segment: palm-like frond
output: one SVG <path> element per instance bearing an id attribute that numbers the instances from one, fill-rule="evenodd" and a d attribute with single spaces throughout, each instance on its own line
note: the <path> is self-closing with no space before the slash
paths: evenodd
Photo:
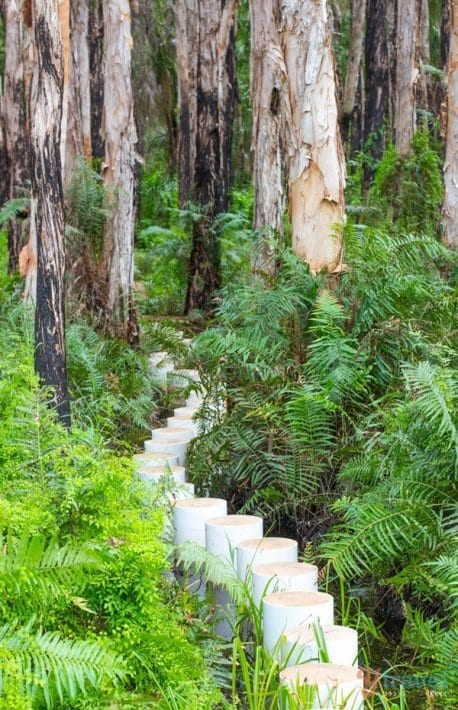
<path id="1" fill-rule="evenodd" d="M 48 708 L 55 707 L 58 700 L 61 705 L 66 700 L 73 700 L 80 694 L 86 695 L 90 687 L 97 687 L 103 679 L 114 683 L 126 675 L 125 665 L 121 657 L 97 642 L 64 639 L 58 632 L 32 632 L 31 625 L 21 628 L 14 624 L 6 624 L 0 628 L 0 647 L 1 651 L 0 670 L 0 696 L 10 674 L 20 678 L 23 692 L 34 700 L 43 697 Z"/>

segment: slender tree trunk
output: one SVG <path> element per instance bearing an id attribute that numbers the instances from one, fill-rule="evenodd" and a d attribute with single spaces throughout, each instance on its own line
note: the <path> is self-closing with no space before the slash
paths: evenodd
<path id="1" fill-rule="evenodd" d="M 221 285 L 221 262 L 219 241 L 214 222 L 215 216 L 228 210 L 229 190 L 232 177 L 231 147 L 233 120 L 236 93 L 235 54 L 236 13 L 238 0 L 223 0 L 215 6 L 214 0 L 199 0 L 197 63 L 196 144 L 194 160 L 193 199 L 203 210 L 202 217 L 194 227 L 185 308 L 186 313 L 195 310 L 208 310 L 211 306 L 214 293 Z"/>
<path id="2" fill-rule="evenodd" d="M 2 103 L 2 111 L 4 124 L 6 156 L 6 176 L 7 194 L 10 199 L 18 196 L 18 188 L 23 187 L 30 176 L 29 155 L 27 140 L 25 82 L 24 84 L 23 43 L 23 27 L 19 0 L 8 0 L 4 14 L 5 22 L 5 68 Z M 18 220 L 13 220 L 8 228 L 9 258 L 8 266 L 10 273 L 18 269 L 19 255 L 22 248 L 22 223 Z"/>
<path id="3" fill-rule="evenodd" d="M 341 111 L 342 116 L 341 121 L 344 134 L 347 140 L 351 131 L 352 142 L 355 142 L 354 138 L 354 134 L 361 134 L 361 126 L 358 126 L 353 119 L 359 117 L 355 111 L 357 103 L 358 93 L 358 88 L 362 88 L 360 83 L 364 46 L 364 34 L 366 19 L 367 0 L 353 0 L 351 6 L 351 29 L 349 51 Z M 359 97 L 361 100 L 361 92 L 359 92 Z M 361 119 L 361 112 L 359 112 L 359 116 Z M 359 143 L 361 139 L 355 141 Z"/>
<path id="4" fill-rule="evenodd" d="M 442 18 L 440 31 L 441 41 L 441 55 L 442 67 L 446 68 L 448 64 L 448 60 L 450 44 L 451 22 L 451 0 L 442 0 Z"/>
<path id="5" fill-rule="evenodd" d="M 286 79 L 286 72 L 280 38 L 279 29 L 281 12 L 279 0 L 251 0 L 251 55 L 250 72 L 252 117 L 252 140 L 251 144 L 255 198 L 253 226 L 254 230 L 267 230 L 266 235 L 261 235 L 253 260 L 252 266 L 254 270 L 261 270 L 273 274 L 275 270 L 275 255 L 268 230 L 283 233 L 283 218 L 284 202 L 282 172 L 282 155 L 281 144 L 282 122 L 288 97 Z"/>
<path id="6" fill-rule="evenodd" d="M 364 143 L 373 160 L 378 161 L 383 154 L 384 144 L 384 131 L 388 108 L 390 79 L 386 20 L 387 4 L 386 0 L 367 0 L 367 18 L 365 48 L 366 86 L 365 116 L 364 125 Z M 372 168 L 366 167 L 365 174 L 365 182 L 367 185 L 372 173 Z M 392 0 L 387 0 L 390 5 Z"/>
<path id="7" fill-rule="evenodd" d="M 104 37 L 104 0 L 92 0 L 89 5 L 89 53 L 90 75 L 90 95 L 91 117 L 91 144 L 92 154 L 93 158 L 104 159 L 105 151 L 104 141 L 102 133 L 102 126 L 104 103 L 104 78 L 103 71 L 104 63 L 103 59 Z"/>
<path id="8" fill-rule="evenodd" d="M 179 183 L 179 205 L 181 209 L 185 209 L 189 200 L 192 199 L 193 190 L 196 144 L 196 137 L 198 121 L 197 114 L 197 81 L 199 46 L 199 26 L 200 0 L 176 0 L 176 43 L 178 82 L 179 123 L 177 156 Z"/>
<path id="9" fill-rule="evenodd" d="M 448 98 L 446 148 L 446 156 L 444 170 L 444 178 L 445 188 L 443 210 L 445 225 L 445 244 L 454 249 L 458 249 L 458 0 L 450 0 L 450 43 L 448 61 Z"/>
<path id="10" fill-rule="evenodd" d="M 34 26 L 37 61 L 33 84 L 31 113 L 32 183 L 33 198 L 36 202 L 36 222 L 38 263 L 35 332 L 36 343 L 35 366 L 42 383 L 52 388 L 54 405 L 62 423 L 70 425 L 70 412 L 66 373 L 65 329 L 64 316 L 64 275 L 65 261 L 64 238 L 64 206 L 60 146 L 64 76 L 63 46 L 59 16 L 59 0 L 33 0 Z"/>
<path id="11" fill-rule="evenodd" d="M 105 314 L 107 331 L 134 344 L 138 339 L 138 330 L 133 299 L 133 253 L 135 216 L 134 211 L 135 166 L 136 160 L 135 146 L 137 141 L 133 109 L 133 97 L 131 75 L 131 17 L 129 0 L 106 0 L 104 7 L 104 34 L 105 38 L 103 135 L 105 146 L 105 165 L 103 175 L 109 201 L 109 215 L 105 223 L 103 251 L 100 266 L 101 277 L 105 285 Z"/>
<path id="12" fill-rule="evenodd" d="M 89 5 L 88 0 L 72 0 L 71 5 L 70 23 L 71 35 L 68 86 L 68 116 L 65 151 L 65 184 L 68 184 L 74 170 L 76 160 L 80 157 L 90 158 L 92 154 L 91 145 L 91 108 L 89 46 L 88 40 L 89 34 Z"/>
<path id="13" fill-rule="evenodd" d="M 415 86 L 418 76 L 418 70 L 416 66 L 417 10 L 417 0 L 398 0 L 397 16 L 396 59 L 395 110 L 394 119 L 395 144 L 398 154 L 404 155 L 409 152 L 415 129 Z"/>
<path id="14" fill-rule="evenodd" d="M 37 64 L 33 18 L 33 0 L 23 0 L 22 9 L 22 16 L 24 35 L 23 57 L 25 94 L 27 143 L 31 146 L 31 119 L 34 109 L 34 103 L 32 96 L 33 77 L 36 71 Z M 37 280 L 37 227 L 36 223 L 37 201 L 36 195 L 32 193 L 30 204 L 30 214 L 28 228 L 28 240 L 19 257 L 19 268 L 21 275 L 25 276 L 24 299 L 27 303 L 35 304 L 36 300 Z"/>
<path id="15" fill-rule="evenodd" d="M 345 164 L 338 123 L 334 60 L 326 18 L 326 3 L 313 0 L 283 0 L 283 30 L 282 35 L 289 85 L 291 112 L 288 147 L 288 177 L 290 218 L 292 227 L 292 241 L 295 252 L 308 263 L 313 271 L 336 269 L 341 258 L 341 239 L 338 233 L 344 219 Z"/>
<path id="16" fill-rule="evenodd" d="M 416 105 L 424 110 L 428 110 L 430 103 L 429 97 L 430 93 L 430 84 L 428 72 L 425 67 L 431 64 L 430 51 L 430 23 L 429 0 L 417 0 L 418 15 L 417 28 L 417 64 L 419 68 L 419 74 L 416 91 Z"/>

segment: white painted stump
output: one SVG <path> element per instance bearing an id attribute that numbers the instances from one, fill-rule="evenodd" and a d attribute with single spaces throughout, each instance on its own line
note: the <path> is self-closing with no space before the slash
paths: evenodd
<path id="1" fill-rule="evenodd" d="M 161 479 L 171 477 L 174 482 L 178 484 L 186 483 L 186 469 L 182 466 L 170 466 L 166 465 L 164 466 L 144 466 L 136 471 L 137 476 L 146 483 L 151 484 L 155 484 L 159 483 Z"/>
<path id="2" fill-rule="evenodd" d="M 229 515 L 222 517 L 216 517 L 206 521 L 206 547 L 208 551 L 224 559 L 233 564 L 235 563 L 235 548 L 240 541 L 262 536 L 263 532 L 263 519 L 257 516 L 247 515 Z"/>
<path id="3" fill-rule="evenodd" d="M 313 628 L 308 628 L 301 626 L 286 629 L 284 633 L 283 656 L 283 661 L 287 667 L 311 661 L 319 661 L 319 651 L 321 647 L 316 638 L 322 638 L 330 662 L 339 665 L 358 666 L 358 636 L 357 631 L 346 626 L 334 625 L 324 625 L 315 632 Z"/>
<path id="4" fill-rule="evenodd" d="M 184 406 L 182 407 L 178 407 L 174 409 L 174 413 L 175 417 L 179 417 L 183 416 L 192 418 L 199 410 L 201 408 L 198 406 Z"/>
<path id="5" fill-rule="evenodd" d="M 163 427 L 165 428 L 157 428 L 152 430 L 152 441 L 165 442 L 179 440 L 188 443 L 195 435 L 194 431 L 192 427 L 179 427 L 172 429 Z"/>
<path id="6" fill-rule="evenodd" d="M 197 436 L 199 433 L 199 423 L 193 420 L 191 416 L 174 416 L 167 418 L 167 427 L 174 430 L 183 428 L 192 430 L 194 436 Z"/>
<path id="7" fill-rule="evenodd" d="M 363 694 L 363 673 L 356 668 L 335 664 L 307 663 L 287 668 L 279 673 L 280 683 L 286 686 L 294 693 L 295 689 L 300 688 L 308 694 L 305 703 L 301 694 L 298 707 L 305 707 L 309 710 L 319 710 L 323 709 L 332 710 L 340 709 L 349 710 L 360 710 L 364 707 Z"/>
<path id="8" fill-rule="evenodd" d="M 297 591 L 310 592 L 317 591 L 317 585 L 318 569 L 315 565 L 311 565 L 306 563 L 280 563 L 268 563 L 253 566 L 253 595 L 255 604 L 260 607 L 262 603 L 262 599 L 265 594 L 286 591 Z"/>
<path id="9" fill-rule="evenodd" d="M 192 500 L 176 502 L 174 509 L 175 544 L 179 545 L 187 541 L 194 542 L 204 547 L 205 545 L 205 524 L 207 520 L 219 515 L 225 515 L 227 511 L 227 503 L 225 500 L 216 498 L 196 498 Z"/>
<path id="10" fill-rule="evenodd" d="M 185 463 L 188 443 L 177 437 L 176 439 L 167 441 L 150 440 L 144 441 L 145 452 L 150 453 L 163 454 L 171 456 L 176 456 L 178 459 L 177 464 L 183 466 Z"/>
<path id="11" fill-rule="evenodd" d="M 173 466 L 178 464 L 179 457 L 175 454 L 159 453 L 146 453 L 134 454 L 133 459 L 139 469 L 145 467 L 167 465 Z"/>
<path id="12" fill-rule="evenodd" d="M 281 641 L 284 633 L 288 628 L 302 625 L 308 626 L 317 621 L 322 625 L 333 624 L 334 618 L 334 601 L 331 595 L 319 592 L 280 592 L 266 595 L 263 600 L 263 641 L 265 650 L 277 657 L 281 657 Z"/>
<path id="13" fill-rule="evenodd" d="M 244 582 L 247 578 L 247 574 L 257 565 L 262 563 L 297 562 L 298 550 L 298 545 L 296 541 L 289 538 L 269 537 L 258 539 L 249 539 L 241 541 L 237 546 L 237 571 L 239 578 Z M 250 586 L 252 586 L 252 577 L 250 580 Z"/>
<path id="14" fill-rule="evenodd" d="M 171 361 L 169 353 L 165 351 L 159 351 L 152 353 L 149 357 L 149 363 L 153 368 L 159 366 L 163 363 L 171 364 Z"/>

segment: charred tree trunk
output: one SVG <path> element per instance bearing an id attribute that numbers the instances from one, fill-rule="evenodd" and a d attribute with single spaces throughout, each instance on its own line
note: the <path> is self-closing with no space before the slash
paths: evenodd
<path id="1" fill-rule="evenodd" d="M 338 124 L 334 59 L 326 17 L 326 4 L 324 0 L 318 3 L 314 0 L 290 0 L 283 2 L 282 36 L 288 80 L 291 111 L 288 146 L 288 175 L 289 207 L 294 251 L 315 271 L 325 269 L 332 271 L 337 268 L 341 258 L 341 241 L 339 232 L 344 219 L 345 162 Z"/>
<path id="2" fill-rule="evenodd" d="M 204 311 L 210 309 L 215 291 L 221 287 L 221 261 L 219 241 L 214 222 L 216 216 L 228 210 L 230 185 L 232 180 L 231 143 L 236 91 L 235 56 L 236 12 L 238 0 L 223 0 L 215 6 L 213 0 L 199 0 L 196 94 L 196 112 L 195 147 L 192 192 L 193 200 L 202 207 L 202 217 L 194 227 L 190 261 L 188 286 L 185 307 L 187 313 L 195 310 Z"/>
<path id="3" fill-rule="evenodd" d="M 364 45 L 364 33 L 366 21 L 367 0 L 353 0 L 351 6 L 351 29 L 349 51 L 341 111 L 341 123 L 345 141 L 351 139 L 352 144 L 361 142 L 362 128 L 361 124 L 362 114 L 361 110 L 356 111 L 358 98 L 361 102 L 361 80 Z"/>
<path id="4" fill-rule="evenodd" d="M 416 66 L 416 41 L 418 29 L 417 24 L 417 0 L 398 0 L 397 11 L 396 54 L 396 73 L 395 96 L 394 129 L 396 151 L 402 156 L 409 152 L 415 129 L 415 87 L 418 76 L 418 70 Z"/>
<path id="5" fill-rule="evenodd" d="M 374 161 L 379 160 L 383 154 L 384 146 L 384 132 L 388 109 L 390 78 L 386 17 L 387 2 L 383 0 L 368 0 L 365 48 L 366 84 L 366 92 L 364 130 L 364 141 L 366 149 Z M 365 183 L 367 184 L 372 174 L 372 167 L 365 166 Z M 392 0 L 387 0 L 390 4 Z"/>
<path id="6" fill-rule="evenodd" d="M 38 263 L 35 332 L 36 345 L 35 358 L 36 370 L 43 384 L 51 388 L 53 395 L 53 404 L 63 424 L 70 426 L 70 411 L 67 387 L 64 310 L 64 275 L 65 261 L 64 238 L 64 206 L 60 148 L 64 73 L 64 62 L 58 0 L 33 0 L 34 28 L 37 59 L 37 65 L 33 80 L 31 113 L 32 185 L 33 198 L 36 202 L 36 224 Z"/>
<path id="7" fill-rule="evenodd" d="M 447 68 L 448 62 L 450 44 L 451 22 L 451 0 L 442 0 L 442 8 L 441 35 L 441 59 L 443 68 Z"/>
<path id="8" fill-rule="evenodd" d="M 109 213 L 105 224 L 103 250 L 100 266 L 101 279 L 105 287 L 104 304 L 107 331 L 134 344 L 138 341 L 138 329 L 133 298 L 133 255 L 135 215 L 134 210 L 135 169 L 136 159 L 135 147 L 137 140 L 134 118 L 131 72 L 131 17 L 129 0 L 106 0 L 104 8 L 104 34 L 105 38 L 103 135 L 105 148 L 104 184 L 107 192 Z"/>
<path id="9" fill-rule="evenodd" d="M 2 112 L 4 127 L 6 161 L 5 168 L 5 195 L 8 200 L 18 196 L 18 191 L 30 177 L 29 154 L 27 138 L 28 133 L 27 126 L 23 52 L 23 27 L 20 4 L 19 0 L 8 0 L 5 6 L 4 18 L 5 26 L 5 67 L 2 102 Z M 15 220 L 10 223 L 8 231 L 9 254 L 8 267 L 10 274 L 18 269 L 19 255 L 23 245 L 23 226 L 21 220 Z"/>
<path id="10" fill-rule="evenodd" d="M 458 249 L 458 0 L 451 0 L 450 19 L 450 43 L 448 61 L 448 84 L 447 117 L 446 150 L 446 156 L 444 170 L 444 178 L 445 188 L 443 210 L 445 225 L 445 241 L 448 246 L 454 249 Z"/>
<path id="11" fill-rule="evenodd" d="M 91 108 L 89 46 L 88 42 L 89 30 L 89 5 L 88 0 L 80 0 L 71 3 L 70 25 L 71 33 L 68 86 L 68 116 L 67 129 L 65 137 L 65 184 L 68 185 L 75 167 L 76 160 L 81 157 L 91 158 L 92 154 L 91 145 Z"/>
<path id="12" fill-rule="evenodd" d="M 196 148 L 196 137 L 198 121 L 197 114 L 197 83 L 199 40 L 199 24 L 200 0 L 177 0 L 176 7 L 176 45 L 177 59 L 179 119 L 177 157 L 179 182 L 179 205 L 181 209 L 185 209 L 189 200 L 193 198 L 194 173 Z"/>
<path id="13" fill-rule="evenodd" d="M 281 134 L 285 111 L 285 106 L 288 102 L 286 75 L 279 31 L 281 12 L 279 0 L 251 0 L 251 57 L 250 68 L 252 120 L 252 140 L 251 147 L 253 163 L 253 175 L 255 198 L 253 226 L 254 230 L 265 230 L 265 235 L 261 234 L 253 258 L 252 269 L 275 274 L 275 256 L 269 232 L 283 233 L 283 216 L 284 202 L 282 172 Z"/>
<path id="14" fill-rule="evenodd" d="M 429 0 L 417 0 L 418 8 L 417 35 L 417 62 L 419 73 L 416 89 L 415 102 L 418 107 L 424 110 L 428 110 L 430 103 L 430 84 L 428 72 L 426 68 L 431 63 L 430 50 L 430 25 Z"/>
<path id="15" fill-rule="evenodd" d="M 93 158 L 104 159 L 105 149 L 102 131 L 102 126 L 104 102 L 103 50 L 104 46 L 104 4 L 103 0 L 93 0 L 89 5 L 89 50 L 90 84 L 91 128 L 91 144 L 92 154 Z"/>

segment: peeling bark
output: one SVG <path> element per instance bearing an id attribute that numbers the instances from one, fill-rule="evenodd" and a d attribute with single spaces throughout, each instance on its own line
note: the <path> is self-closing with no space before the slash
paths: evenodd
<path id="1" fill-rule="evenodd" d="M 288 161 L 289 210 L 292 229 L 292 240 L 294 251 L 316 271 L 323 269 L 335 270 L 341 258 L 341 241 L 338 232 L 344 221 L 344 202 L 345 164 L 338 123 L 336 95 L 336 84 L 334 60 L 327 21 L 325 0 L 318 2 L 314 0 L 283 0 L 282 37 L 288 78 L 291 110 L 289 120 Z"/>
<path id="2" fill-rule="evenodd" d="M 237 0 L 223 0 L 215 6 L 213 0 L 198 0 L 198 32 L 196 90 L 196 110 L 195 147 L 192 192 L 193 200 L 203 208 L 203 215 L 194 228 L 189 270 L 189 276 L 185 312 L 210 309 L 215 291 L 221 287 L 221 265 L 219 241 L 214 228 L 214 216 L 227 211 L 229 203 L 229 192 L 232 176 L 231 148 L 236 89 L 235 62 L 235 41 Z"/>
<path id="3" fill-rule="evenodd" d="M 458 249 L 458 0 L 450 0 L 450 40 L 448 60 L 448 100 L 446 146 L 446 156 L 444 168 L 444 180 L 445 188 L 443 208 L 445 227 L 444 239 L 446 244 L 453 249 Z"/>
<path id="4" fill-rule="evenodd" d="M 52 389 L 52 402 L 62 423 L 70 426 L 70 408 L 67 388 L 66 369 L 64 302 L 64 277 L 65 261 L 64 238 L 64 210 L 61 159 L 60 149 L 64 72 L 64 62 L 61 29 L 59 21 L 59 0 L 33 0 L 34 28 L 37 59 L 33 81 L 31 111 L 32 185 L 33 199 L 36 203 L 36 226 L 38 269 L 37 276 L 37 299 L 35 315 L 35 367 L 42 383 Z"/>
<path id="5" fill-rule="evenodd" d="M 24 66 L 22 54 L 23 50 L 23 27 L 20 4 L 19 0 L 8 0 L 5 6 L 4 18 L 5 22 L 5 67 L 2 102 L 2 112 L 4 128 L 6 163 L 4 167 L 5 181 L 5 196 L 7 200 L 18 196 L 18 188 L 23 187 L 30 176 L 29 154 L 27 138 L 26 96 L 25 91 Z M 18 267 L 19 254 L 23 245 L 22 240 L 22 223 L 18 220 L 14 220 L 9 226 L 8 232 L 9 254 L 8 268 L 10 273 L 16 271 Z"/>
<path id="6" fill-rule="evenodd" d="M 396 151 L 402 156 L 409 152 L 415 129 L 415 87 L 418 77 L 418 69 L 416 65 L 417 12 L 417 0 L 398 0 L 397 13 L 396 52 L 396 71 L 394 127 Z"/>
<path id="7" fill-rule="evenodd" d="M 103 176 L 109 203 L 109 215 L 106 221 L 104 232 L 103 251 L 100 266 L 100 273 L 105 286 L 105 318 L 107 331 L 134 344 L 138 339 L 138 329 L 133 299 L 133 253 L 135 216 L 134 211 L 135 168 L 136 158 L 135 147 L 137 140 L 133 109 L 133 97 L 131 75 L 131 52 L 132 48 L 131 25 L 131 14 L 129 0 L 106 0 L 104 7 L 104 34 L 105 38 L 103 135 L 105 147 L 105 160 Z"/>
<path id="8" fill-rule="evenodd" d="M 283 116 L 288 98 L 285 67 L 279 32 L 279 26 L 281 9 L 279 0 L 251 0 L 251 41 L 250 84 L 252 115 L 252 135 L 251 148 L 253 164 L 253 177 L 255 197 L 253 228 L 257 230 L 266 228 L 282 234 L 283 222 L 284 198 L 283 191 L 281 137 Z M 275 270 L 275 256 L 268 238 L 261 241 L 253 259 L 252 268 L 274 274 Z"/>

